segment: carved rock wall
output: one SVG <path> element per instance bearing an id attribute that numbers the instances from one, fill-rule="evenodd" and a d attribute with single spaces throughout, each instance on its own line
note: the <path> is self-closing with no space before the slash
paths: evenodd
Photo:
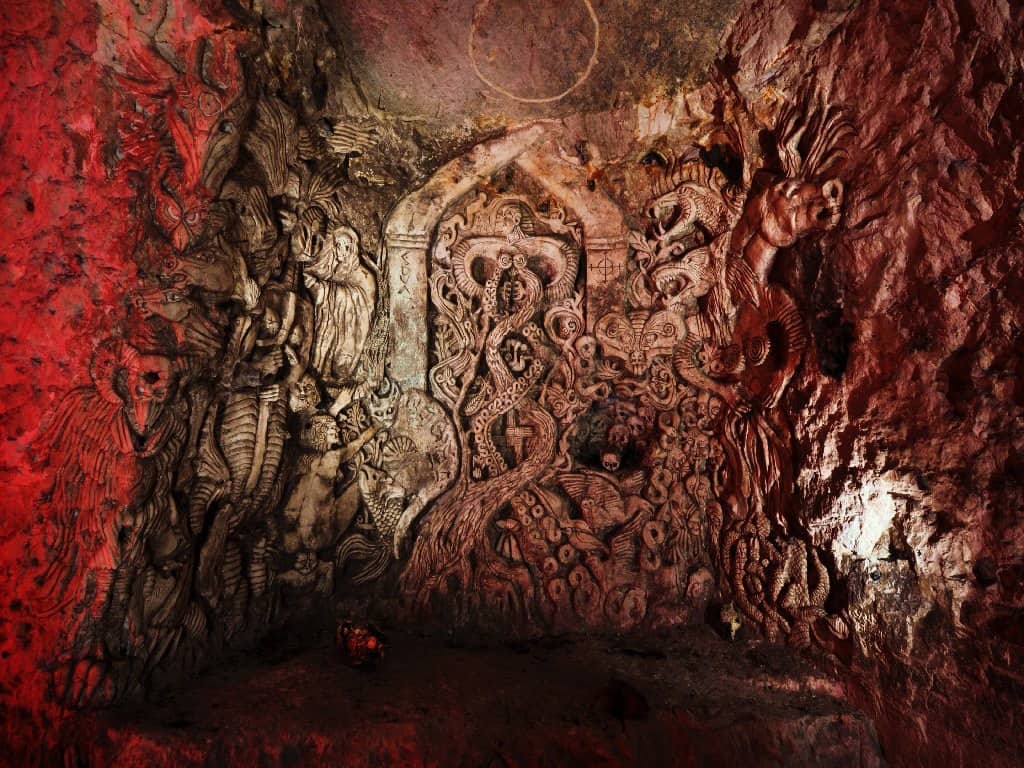
<path id="1" fill-rule="evenodd" d="M 868 3 L 857 4 L 829 36 L 815 31 L 829 14 L 772 3 L 754 4 L 731 33 L 735 78 L 745 90 L 763 87 L 755 74 L 780 63 L 785 79 L 811 76 L 828 87 L 831 101 L 847 109 L 858 131 L 846 168 L 847 210 L 842 226 L 787 264 L 783 279 L 806 309 L 816 346 L 790 396 L 801 456 L 797 483 L 815 541 L 831 552 L 845 585 L 861 699 L 872 704 L 891 760 L 901 764 L 1012 764 L 1019 759 L 1021 683 L 1021 476 L 1022 402 L 1020 384 L 1022 257 L 1022 10 L 1015 3 Z M 750 23 L 770 18 L 777 19 L 744 51 Z"/>
<path id="2" fill-rule="evenodd" d="M 365 4 L 101 1 L 49 13 L 34 3 L 7 4 L 2 12 L 3 189 L 4 458 L 10 511 L 0 527 L 4 573 L 15 596 L 0 607 L 5 722 L 10 739 L 44 727 L 43 700 L 87 707 L 137 696 L 283 624 L 354 607 L 402 621 L 505 634 L 648 631 L 711 618 L 731 631 L 828 651 L 876 722 L 892 762 L 1011 763 L 1022 684 L 1021 439 L 1021 10 L 995 2 L 810 3 L 756 0 L 739 9 L 654 3 L 643 25 L 620 2 L 551 9 L 533 2 L 454 4 L 448 16 L 394 2 L 408 24 L 388 32 Z M 535 46 L 563 45 L 576 76 L 537 58 L 482 57 L 459 42 L 470 28 L 481 46 L 496 45 L 525 17 Z"/>
<path id="3" fill-rule="evenodd" d="M 50 516 L 58 507 L 64 523 L 73 512 L 69 505 L 53 504 L 53 466 L 46 467 L 46 451 L 37 443 L 41 425 L 51 423 L 69 389 L 90 385 L 90 357 L 99 340 L 133 334 L 140 324 L 129 295 L 135 288 L 155 287 L 144 278 L 145 267 L 136 257 L 148 216 L 136 179 L 120 170 L 124 157 L 116 136 L 131 121 L 115 78 L 113 36 L 132 20 L 152 33 L 155 19 L 124 2 L 97 8 L 93 3 L 67 2 L 58 14 L 49 6 L 30 2 L 5 4 L 0 16 L 3 56 L 2 198 L 7 224 L 2 230 L 3 398 L 2 419 L 6 508 L 0 536 L 5 588 L 0 633 L 5 740 L 12 744 L 47 726 L 46 715 L 38 716 L 52 667 L 62 651 L 67 614 L 41 610 L 36 600 L 41 572 L 53 562 L 53 538 L 44 543 L 44 529 L 52 535 L 61 527 Z M 199 37 L 232 38 L 224 28 L 232 22 L 222 11 L 189 7 L 187 16 L 166 22 L 161 39 L 169 50 L 188 51 Z M 126 494 L 129 477 L 119 473 L 103 494 L 111 500 Z M 154 384 L 158 384 L 163 360 L 149 359 Z M 111 455 L 98 451 L 94 467 L 106 465 Z M 88 408 L 107 402 L 99 397 Z"/>

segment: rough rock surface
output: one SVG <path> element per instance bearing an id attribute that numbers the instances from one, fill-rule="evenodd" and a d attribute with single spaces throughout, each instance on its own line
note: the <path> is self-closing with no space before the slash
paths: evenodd
<path id="1" fill-rule="evenodd" d="M 208 568 L 200 613 L 173 599 L 170 629 L 132 600 L 150 635 L 114 621 L 104 653 L 67 641 L 70 605 L 43 613 L 31 598 L 55 548 L 44 532 L 66 524 L 49 491 L 56 465 L 46 466 L 37 435 L 71 393 L 91 388 L 90 358 L 105 339 L 155 338 L 136 298 L 173 290 L 146 245 L 192 254 L 184 195 L 201 187 L 167 187 L 140 165 L 125 129 L 157 125 L 180 174 L 199 171 L 184 124 L 196 129 L 189 89 L 211 74 L 204 46 L 239 52 L 237 78 L 217 78 L 218 94 L 236 94 L 245 114 L 221 132 L 250 131 L 260 97 L 277 96 L 312 136 L 333 131 L 327 120 L 377 131 L 378 147 L 344 154 L 344 224 L 357 232 L 367 253 L 383 252 L 382 225 L 395 203 L 476 144 L 505 141 L 510 126 L 539 118 L 567 164 L 585 168 L 585 188 L 612 199 L 638 228 L 645 199 L 633 195 L 638 164 L 665 161 L 650 139 L 697 141 L 696 124 L 718 126 L 705 144 L 722 142 L 734 108 L 745 104 L 765 128 L 781 102 L 813 86 L 854 125 L 841 175 L 846 194 L 840 225 L 781 252 L 770 278 L 793 296 L 812 341 L 780 407 L 794 432 L 795 508 L 787 511 L 819 551 L 832 588 L 819 611 L 846 623 L 850 636 L 830 645 L 850 700 L 871 714 L 887 759 L 894 765 L 1017 765 L 1024 750 L 1024 485 L 1024 369 L 1024 73 L 1021 5 L 993 0 L 814 1 L 770 0 L 691 6 L 653 2 L 642 17 L 622 2 L 594 2 L 604 46 L 596 66 L 577 87 L 554 60 L 587 72 L 589 3 L 567 6 L 560 18 L 538 2 L 391 3 L 388 15 L 373 3 L 68 1 L 58 10 L 28 0 L 0 5 L 0 199 L 6 218 L 0 237 L 0 377 L 6 512 L 0 524 L 0 572 L 8 586 L 0 611 L 0 739 L 24 749 L 64 716 L 49 696 L 103 689 L 111 655 L 126 663 L 135 686 L 144 672 L 173 679 L 182 668 L 214 659 L 239 617 Z M 172 303 L 195 302 L 192 317 L 226 323 L 274 313 L 246 304 L 245 263 L 227 290 L 191 283 Z M 212 524 L 202 518 L 182 554 L 148 560 L 136 594 L 164 596 L 167 582 L 189 590 Z M 316 595 L 334 555 L 287 551 L 280 572 L 292 615 L 325 608 Z M 794 733 L 806 709 L 777 695 L 756 702 L 788 715 L 739 748 L 775 758 L 777 736 L 816 753 Z M 140 737 L 116 728 L 101 757 L 175 744 L 196 751 L 197 731 Z M 242 691 L 295 682 L 320 659 L 314 654 L 286 662 L 286 677 L 248 683 L 232 672 L 203 685 Z M 334 476 L 305 449 L 290 445 L 285 473 L 329 483 Z M 823 705 L 814 711 L 856 745 L 871 745 L 860 718 Z M 682 729 L 671 690 L 651 691 L 637 683 L 652 703 L 658 728 Z M 641 754 L 643 736 L 613 743 L 594 732 L 593 749 L 611 761 Z M 477 74 L 464 54 L 466 27 L 476 17 L 484 28 Z M 490 194 L 540 191 L 505 171 L 484 185 Z M 251 182 L 260 159 L 251 146 L 237 153 L 233 181 Z M 508 98 L 481 78 L 521 97 L 573 89 L 552 103 Z M 172 195 L 181 217 L 159 224 L 159 195 Z M 535 55 L 525 70 L 501 57 L 518 46 Z M 181 643 L 187 664 L 168 650 L 186 624 L 197 642 Z M 163 352 L 190 370 L 180 337 Z M 252 552 L 232 542 L 228 563 L 252 562 Z M 175 476 L 186 490 L 193 459 L 186 453 Z M 699 621 L 708 596 L 703 593 L 682 615 Z M 330 153 L 306 147 L 302 162 L 314 167 Z M 710 571 L 691 569 L 690 584 L 710 588 Z M 381 495 L 380 518 L 393 527 L 397 514 Z M 287 424 L 296 443 L 310 431 L 295 418 Z M 285 543 L 324 533 L 307 525 Z M 724 748 L 697 738 L 682 749 Z M 376 593 L 394 595 L 394 580 L 385 578 Z M 722 722 L 697 714 L 698 731 Z M 191 415 L 195 438 L 202 423 L 198 404 Z M 179 507 L 188 509 L 188 492 L 176 490 Z M 290 236 L 271 223 L 280 247 Z M 178 398 L 179 412 L 202 400 Z M 723 681 L 748 673 L 722 668 Z M 170 338 L 187 325 L 172 317 Z M 518 35 L 524 17 L 541 21 Z M 605 544 L 577 536 L 596 553 Z M 533 427 L 508 420 L 509 433 Z"/>
<path id="2" fill-rule="evenodd" d="M 890 758 L 895 764 L 1014 765 L 1022 753 L 1022 577 L 1024 402 L 1020 385 L 1024 321 L 1024 164 L 1024 87 L 1021 61 L 1023 17 L 1018 3 L 894 3 L 859 3 L 817 48 L 808 51 L 815 13 L 793 14 L 794 28 L 761 31 L 752 47 L 742 50 L 748 31 L 741 21 L 732 31 L 737 79 L 777 54 L 793 77 L 813 77 L 828 88 L 831 100 L 849 109 L 859 132 L 845 172 L 848 194 L 845 225 L 792 263 L 785 282 L 802 295 L 815 335 L 817 364 L 806 365 L 790 399 L 800 446 L 798 486 L 817 541 L 832 551 L 846 585 L 855 641 L 853 662 L 862 701 L 871 707 Z M 763 3 L 749 8 L 741 18 L 784 18 L 783 4 Z"/>

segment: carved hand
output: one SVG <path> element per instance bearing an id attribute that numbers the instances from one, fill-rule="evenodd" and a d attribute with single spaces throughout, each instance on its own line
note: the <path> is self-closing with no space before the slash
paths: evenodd
<path id="1" fill-rule="evenodd" d="M 281 348 L 273 348 L 268 352 L 256 363 L 256 367 L 262 374 L 269 375 L 275 373 L 282 367 L 284 360 L 283 354 Z"/>

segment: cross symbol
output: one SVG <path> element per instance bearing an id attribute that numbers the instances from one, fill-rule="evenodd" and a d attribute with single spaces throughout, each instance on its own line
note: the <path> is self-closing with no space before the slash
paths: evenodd
<path id="1" fill-rule="evenodd" d="M 525 441 L 534 435 L 535 432 L 532 426 L 519 425 L 515 410 L 508 413 L 508 418 L 504 435 L 506 444 L 512 449 L 517 464 L 523 461 L 525 453 Z"/>
<path id="2" fill-rule="evenodd" d="M 591 270 L 600 274 L 602 279 L 601 283 L 607 283 L 611 277 L 618 274 L 619 270 L 615 262 L 610 259 L 606 254 L 601 260 L 591 265 Z"/>

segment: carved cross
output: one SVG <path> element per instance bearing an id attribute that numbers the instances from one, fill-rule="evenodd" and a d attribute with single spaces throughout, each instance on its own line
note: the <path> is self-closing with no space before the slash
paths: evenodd
<path id="1" fill-rule="evenodd" d="M 619 275 L 619 266 L 606 253 L 601 260 L 591 265 L 591 271 L 598 273 L 601 277 L 601 283 L 607 283 L 613 277 Z"/>
<path id="2" fill-rule="evenodd" d="M 517 464 L 522 462 L 524 458 L 525 445 L 525 441 L 534 435 L 534 431 L 533 427 L 519 424 L 515 409 L 508 414 L 508 418 L 504 435 L 506 443 L 512 450 Z"/>

